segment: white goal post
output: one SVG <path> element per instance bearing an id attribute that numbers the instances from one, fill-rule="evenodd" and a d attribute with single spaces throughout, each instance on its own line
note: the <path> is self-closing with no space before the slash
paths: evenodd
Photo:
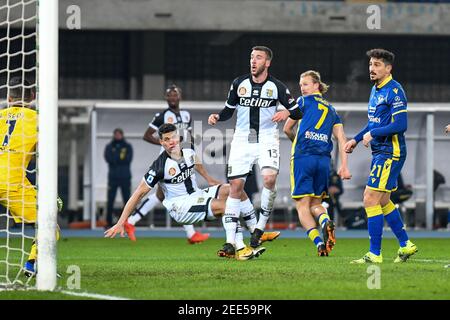
<path id="1" fill-rule="evenodd" d="M 56 241 L 57 219 L 57 208 L 56 204 L 57 194 L 58 142 L 58 27 L 58 0 L 39 0 L 38 5 L 38 89 L 37 95 L 38 125 L 39 132 L 38 137 L 38 159 L 37 163 L 38 195 L 38 211 L 37 240 L 39 257 L 37 263 L 37 290 L 54 290 L 56 286 Z"/>

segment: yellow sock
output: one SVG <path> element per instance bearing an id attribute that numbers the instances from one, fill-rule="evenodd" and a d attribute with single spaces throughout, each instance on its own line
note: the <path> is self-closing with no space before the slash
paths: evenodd
<path id="1" fill-rule="evenodd" d="M 326 213 L 322 213 L 319 217 L 319 223 L 323 229 L 325 226 L 326 222 L 330 221 L 330 218 L 328 214 Z"/>
<path id="2" fill-rule="evenodd" d="M 35 241 L 33 241 L 30 252 L 28 259 L 28 261 L 33 260 L 34 262 L 37 258 L 37 246 Z"/>

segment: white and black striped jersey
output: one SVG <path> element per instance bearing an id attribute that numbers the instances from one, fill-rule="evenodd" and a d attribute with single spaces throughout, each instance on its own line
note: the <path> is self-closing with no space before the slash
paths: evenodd
<path id="1" fill-rule="evenodd" d="M 149 187 L 154 188 L 158 182 L 163 191 L 166 199 L 170 199 L 181 196 L 194 193 L 199 190 L 196 180 L 195 169 L 195 150 L 187 148 L 182 150 L 182 158 L 178 160 L 172 159 L 167 152 L 163 152 L 153 163 L 150 167 L 148 171 L 144 176 L 144 180 Z"/>
<path id="2" fill-rule="evenodd" d="M 272 134 L 278 131 L 277 123 L 271 120 L 273 116 L 277 111 L 278 104 L 281 104 L 287 109 L 291 111 L 298 107 L 287 86 L 277 79 L 269 75 L 263 83 L 253 83 L 251 74 L 246 74 L 235 79 L 232 83 L 225 106 L 231 109 L 237 109 L 237 118 L 235 135 L 248 135 L 250 140 L 252 135 L 256 135 L 256 141 L 261 134 Z"/>
<path id="3" fill-rule="evenodd" d="M 185 134 L 186 130 L 191 131 L 192 130 L 191 125 L 191 116 L 190 112 L 186 110 L 181 110 L 177 113 L 168 108 L 163 111 L 155 115 L 153 119 L 149 124 L 149 126 L 156 130 L 163 124 L 168 123 L 174 124 L 179 130 L 180 134 L 186 138 Z"/>

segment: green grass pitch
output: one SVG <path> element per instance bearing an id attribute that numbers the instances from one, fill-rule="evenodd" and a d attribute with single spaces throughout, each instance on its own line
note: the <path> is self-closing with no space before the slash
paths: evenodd
<path id="1" fill-rule="evenodd" d="M 383 253 L 384 261 L 381 267 L 381 289 L 368 289 L 367 282 L 371 275 L 367 271 L 368 265 L 349 265 L 350 260 L 361 257 L 368 249 L 368 239 L 339 239 L 330 257 L 317 257 L 313 244 L 307 239 L 281 239 L 265 244 L 267 250 L 260 258 L 246 261 L 218 258 L 215 253 L 224 241 L 220 239 L 211 239 L 204 243 L 189 246 L 183 238 L 143 238 L 134 243 L 127 239 L 79 238 L 67 238 L 58 243 L 58 272 L 62 275 L 57 284 L 66 291 L 71 274 L 66 273 L 69 265 L 78 265 L 81 271 L 81 288 L 75 292 L 86 292 L 135 299 L 273 299 L 277 300 L 302 299 L 450 299 L 450 269 L 443 266 L 450 263 L 450 239 L 418 239 L 414 241 L 420 250 L 408 263 L 398 264 L 392 263 L 399 244 L 393 239 L 383 239 Z M 0 299 L 82 299 L 59 293 L 41 293 L 34 291 L 2 291 Z M 4 266 L 0 266 L 0 272 L 4 273 Z"/>

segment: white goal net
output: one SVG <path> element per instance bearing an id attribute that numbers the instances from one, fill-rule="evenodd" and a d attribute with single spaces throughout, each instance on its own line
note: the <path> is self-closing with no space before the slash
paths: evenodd
<path id="1" fill-rule="evenodd" d="M 51 4 L 56 7 L 56 1 L 48 0 L 0 0 L 0 166 L 0 289 L 14 289 L 26 287 L 34 287 L 37 273 L 37 289 L 53 290 L 56 285 L 55 231 L 56 227 L 56 173 L 57 167 L 55 138 L 46 139 L 57 124 L 56 110 L 48 98 L 57 98 L 57 88 L 54 84 L 54 76 L 47 75 L 44 80 L 38 71 L 39 65 L 54 73 L 56 71 L 57 57 L 51 63 L 52 55 L 57 49 L 57 44 L 42 41 L 38 31 L 44 34 L 48 24 L 55 20 L 45 18 L 40 23 L 37 14 Z M 40 108 L 46 101 L 48 106 L 44 108 Z M 55 167 L 50 167 L 49 157 Z M 50 15 L 55 12 L 47 7 Z M 48 34 L 50 38 L 58 35 Z M 49 70 L 48 64 L 54 65 Z M 49 89 L 56 91 L 49 94 Z M 43 56 L 47 57 L 43 63 Z M 40 88 L 39 83 L 44 83 Z M 54 113 L 49 115 L 49 110 Z"/>

